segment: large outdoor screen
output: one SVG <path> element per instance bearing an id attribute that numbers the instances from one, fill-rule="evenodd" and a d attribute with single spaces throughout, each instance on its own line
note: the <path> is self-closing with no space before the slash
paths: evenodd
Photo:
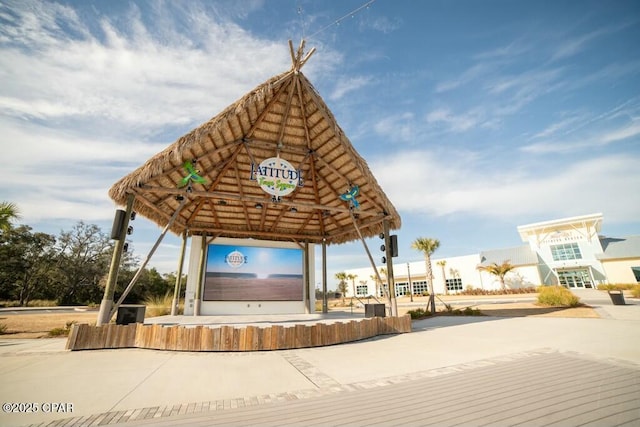
<path id="1" fill-rule="evenodd" d="M 203 301 L 303 301 L 303 250 L 294 248 L 282 248 L 210 244 L 208 248 L 208 253 L 203 295 Z"/>

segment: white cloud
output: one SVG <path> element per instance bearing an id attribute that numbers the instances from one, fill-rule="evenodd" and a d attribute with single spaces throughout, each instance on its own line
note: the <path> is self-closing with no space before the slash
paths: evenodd
<path id="1" fill-rule="evenodd" d="M 463 132 L 475 127 L 481 122 L 480 114 L 477 110 L 469 112 L 465 114 L 457 115 L 453 114 L 448 108 L 441 108 L 439 109 L 433 110 L 426 115 L 426 122 L 430 124 L 442 124 L 446 125 L 447 129 L 453 132 Z"/>
<path id="2" fill-rule="evenodd" d="M 107 220 L 112 216 L 113 204 L 106 195 L 110 185 L 174 141 L 156 137 L 170 130 L 182 129 L 186 132 L 196 125 L 214 116 L 249 90 L 269 77 L 287 70 L 291 66 L 287 44 L 259 39 L 209 9 L 204 11 L 200 4 L 189 3 L 186 7 L 173 10 L 171 6 L 153 8 L 154 20 L 163 24 L 157 28 L 144 26 L 142 12 L 133 4 L 123 16 L 102 17 L 91 27 L 71 9 L 56 3 L 26 2 L 0 8 L 8 22 L 0 26 L 0 82 L 0 143 L 3 153 L 0 163 L 3 173 L 3 186 L 0 190 L 0 199 L 18 202 L 26 223 L 81 218 L 88 221 Z M 338 59 L 328 51 L 321 67 L 331 67 Z M 180 22 L 189 22 L 185 27 L 180 27 Z M 156 144 L 149 139 L 160 139 Z"/>
<path id="3" fill-rule="evenodd" d="M 83 33 L 83 38 L 72 38 L 61 33 L 56 26 L 60 16 L 59 9 L 45 8 L 33 14 L 26 8 L 17 11 L 20 23 L 25 25 L 20 38 L 15 39 L 13 26 L 4 26 L 3 35 L 21 44 L 17 46 L 4 45 L 0 58 L 0 67 L 3 84 L 0 99 L 0 112 L 20 117 L 51 118 L 69 117 L 113 121 L 128 128 L 186 125 L 209 118 L 244 93 L 267 78 L 285 70 L 290 66 L 286 47 L 271 42 L 255 39 L 238 27 L 209 15 L 206 27 L 202 27 L 202 17 L 194 16 L 192 31 L 201 31 L 202 43 L 186 39 L 179 28 L 165 27 L 165 40 L 153 38 L 136 13 L 132 13 L 128 27 L 132 34 L 127 33 L 105 18 L 100 22 L 103 35 L 90 33 L 89 27 L 81 27 L 77 20 L 69 21 Z M 247 63 L 246 58 L 254 58 L 255 64 Z"/>
<path id="4" fill-rule="evenodd" d="M 640 214 L 640 196 L 637 190 L 640 186 L 640 174 L 637 167 L 640 157 L 615 155 L 584 161 L 577 161 L 561 169 L 533 170 L 523 170 L 522 166 L 510 167 L 503 164 L 486 165 L 472 155 L 462 153 L 454 155 L 455 161 L 437 157 L 429 151 L 414 151 L 399 154 L 389 158 L 371 163 L 371 167 L 380 184 L 398 209 L 438 216 L 460 213 L 483 217 L 504 218 L 516 218 L 537 213 L 549 217 L 571 216 L 588 212 L 605 210 L 610 221 L 636 221 Z"/>
<path id="5" fill-rule="evenodd" d="M 349 78 L 343 76 L 343 77 L 339 79 L 333 91 L 328 97 L 333 101 L 339 100 L 347 94 L 358 90 L 366 86 L 371 83 L 372 79 L 370 77 L 360 76 Z"/>
<path id="6" fill-rule="evenodd" d="M 633 118 L 633 120 L 617 126 L 602 127 L 587 134 L 576 136 L 570 139 L 566 139 L 554 138 L 527 145 L 522 147 L 522 151 L 539 154 L 550 153 L 560 153 L 586 149 L 595 147 L 599 147 L 623 141 L 640 135 L 640 118 Z M 539 137 L 544 138 L 552 135 L 556 131 L 561 128 L 564 122 L 560 122 L 546 129 L 542 132 L 534 137 Z M 608 118 L 612 117 L 609 113 L 601 116 Z"/>
<path id="7" fill-rule="evenodd" d="M 436 85 L 435 92 L 440 93 L 452 90 L 470 83 L 486 76 L 494 67 L 488 63 L 478 63 L 466 70 L 459 76 L 457 78 L 451 79 L 441 82 Z"/>

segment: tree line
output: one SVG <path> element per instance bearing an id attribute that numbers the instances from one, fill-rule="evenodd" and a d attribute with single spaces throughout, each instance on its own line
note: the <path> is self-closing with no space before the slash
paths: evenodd
<path id="1" fill-rule="evenodd" d="M 27 306 L 31 300 L 53 300 L 59 305 L 90 305 L 99 304 L 103 295 L 114 245 L 107 235 L 96 225 L 79 221 L 71 230 L 61 231 L 58 236 L 32 230 L 30 226 L 22 224 L 12 224 L 20 217 L 17 207 L 12 203 L 0 202 L 0 300 L 17 301 L 20 306 Z M 154 268 L 143 270 L 140 278 L 126 299 L 126 303 L 138 303 L 148 297 L 161 296 L 173 291 L 176 279 L 175 273 L 161 274 Z M 123 257 L 117 284 L 116 297 L 123 291 L 141 264 L 132 251 L 128 251 Z"/>

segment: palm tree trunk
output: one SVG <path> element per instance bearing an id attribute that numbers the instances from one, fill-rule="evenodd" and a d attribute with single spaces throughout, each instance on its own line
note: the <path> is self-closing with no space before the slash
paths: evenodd
<path id="1" fill-rule="evenodd" d="M 428 283 L 429 289 L 429 304 L 432 314 L 435 314 L 436 310 L 435 305 L 435 298 L 433 286 L 433 273 L 431 265 L 430 255 L 426 253 L 425 257 L 426 269 L 426 275 Z"/>

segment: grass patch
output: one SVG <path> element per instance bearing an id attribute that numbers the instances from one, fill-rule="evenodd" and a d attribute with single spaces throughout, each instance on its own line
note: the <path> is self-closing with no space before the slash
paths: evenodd
<path id="1" fill-rule="evenodd" d="M 51 329 L 48 334 L 51 337 L 57 337 L 68 336 L 69 333 L 73 324 L 78 323 L 75 321 L 67 321 L 66 324 L 65 328 L 59 328 L 61 327 Z"/>
<path id="2" fill-rule="evenodd" d="M 538 303 L 545 306 L 562 307 L 577 307 L 581 305 L 579 298 L 566 288 L 561 286 L 543 286 L 539 288 L 538 299 Z"/>
<path id="3" fill-rule="evenodd" d="M 146 297 L 143 303 L 146 307 L 145 312 L 145 317 L 155 317 L 159 316 L 168 315 L 171 313 L 171 307 L 173 300 L 173 294 L 167 293 L 165 295 L 159 296 L 150 296 Z"/>
<path id="4" fill-rule="evenodd" d="M 37 299 L 35 300 L 30 300 L 27 305 L 27 307 L 53 307 L 58 306 L 57 301 L 53 300 L 41 300 Z M 20 307 L 19 301 L 15 300 L 2 300 L 0 303 L 0 307 L 7 308 L 16 307 Z"/>
<path id="5" fill-rule="evenodd" d="M 640 298 L 640 284 L 624 283 L 619 283 L 615 284 L 598 285 L 598 289 L 610 291 L 611 290 L 625 290 L 630 291 L 632 297 L 636 298 Z"/>

